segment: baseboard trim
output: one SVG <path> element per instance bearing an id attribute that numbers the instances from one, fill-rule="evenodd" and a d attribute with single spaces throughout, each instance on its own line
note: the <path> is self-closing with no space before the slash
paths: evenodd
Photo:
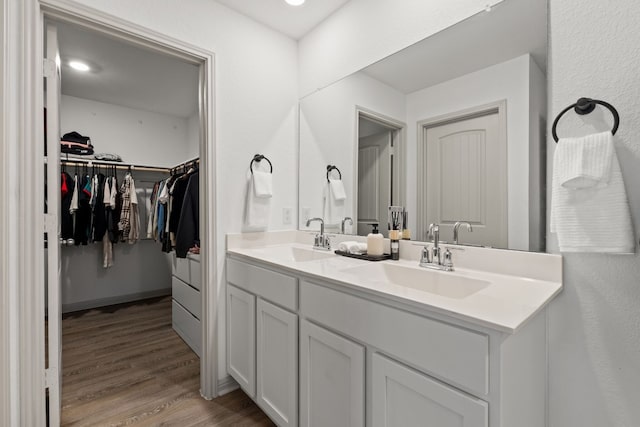
<path id="1" fill-rule="evenodd" d="M 171 295 L 173 289 L 169 288 L 130 294 L 104 298 L 93 300 L 67 304 L 62 304 L 62 313 L 67 313 L 118 304 L 127 303 L 139 300 Z"/>
<path id="2" fill-rule="evenodd" d="M 230 376 L 228 374 L 225 378 L 218 380 L 217 385 L 218 393 L 218 397 L 228 393 L 233 391 L 239 388 L 239 384 Z"/>

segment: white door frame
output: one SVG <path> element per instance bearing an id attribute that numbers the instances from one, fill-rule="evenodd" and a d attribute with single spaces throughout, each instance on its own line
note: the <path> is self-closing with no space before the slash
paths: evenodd
<path id="1" fill-rule="evenodd" d="M 496 113 L 498 114 L 499 130 L 499 144 L 505 147 L 505 156 L 507 147 L 506 103 L 506 99 L 482 105 L 418 121 L 417 126 L 417 182 L 416 203 L 417 207 L 416 218 L 417 219 L 415 239 L 421 241 L 427 241 L 425 233 L 428 229 L 426 217 L 427 207 L 426 192 L 426 180 L 428 171 L 424 161 L 426 154 L 426 129 L 439 126 L 446 124 L 474 118 Z M 506 195 L 507 188 L 504 189 Z M 505 212 L 505 218 L 508 218 Z"/>
<path id="2" fill-rule="evenodd" d="M 358 151 L 359 147 L 359 118 L 364 117 L 368 119 L 379 123 L 388 127 L 396 129 L 398 139 L 394 142 L 397 142 L 398 174 L 400 178 L 398 200 L 398 204 L 402 206 L 406 206 L 406 182 L 407 180 L 406 167 L 407 162 L 406 157 L 406 124 L 401 121 L 379 113 L 367 108 L 356 105 L 353 157 L 353 181 L 352 185 L 353 191 L 352 211 L 353 227 L 357 227 L 358 209 L 358 159 L 359 155 Z M 385 224 L 379 224 L 382 228 Z"/>
<path id="3" fill-rule="evenodd" d="M 216 208 L 206 209 L 207 201 L 216 199 L 215 124 L 214 82 L 215 56 L 213 52 L 189 44 L 97 10 L 68 0 L 3 0 L 4 34 L 2 84 L 3 89 L 2 166 L 1 194 L 4 206 L 0 212 L 0 257 L 2 261 L 0 303 L 2 322 L 0 333 L 0 374 L 9 368 L 9 382 L 0 384 L 0 408 L 9 410 L 0 412 L 0 424 L 8 426 L 31 425 L 45 425 L 44 262 L 43 234 L 44 224 L 42 205 L 44 190 L 44 172 L 42 166 L 43 124 L 43 26 L 45 17 L 68 21 L 175 56 L 201 66 L 200 115 L 201 128 L 200 157 L 203 174 L 199 194 L 205 202 L 200 205 L 202 252 L 202 320 L 201 395 L 209 399 L 217 396 L 217 290 L 218 274 L 215 255 L 216 241 Z"/>

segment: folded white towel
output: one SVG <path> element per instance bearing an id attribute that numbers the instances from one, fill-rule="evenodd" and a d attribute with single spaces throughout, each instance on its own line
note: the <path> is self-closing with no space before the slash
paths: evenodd
<path id="1" fill-rule="evenodd" d="M 341 201 L 346 199 L 346 194 L 345 190 L 344 185 L 341 179 L 329 179 L 330 190 L 333 198 L 337 201 Z"/>
<path id="2" fill-rule="evenodd" d="M 366 253 L 367 249 L 367 244 L 363 242 L 351 241 L 345 241 L 338 244 L 338 250 L 351 253 L 357 254 L 361 254 Z"/>
<path id="3" fill-rule="evenodd" d="M 565 187 L 570 188 L 604 187 L 608 185 L 614 153 L 614 149 L 611 132 L 607 131 L 602 133 L 594 134 L 579 138 L 563 138 L 558 143 L 554 160 L 557 159 L 559 169 L 556 175 L 560 184 Z"/>
<path id="4" fill-rule="evenodd" d="M 256 196 L 255 187 L 255 180 L 250 177 L 248 185 L 247 197 L 246 216 L 246 222 L 249 227 L 256 228 L 266 228 L 269 222 L 271 201 L 271 197 L 260 197 Z M 254 177 L 256 172 L 254 170 Z"/>
<path id="5" fill-rule="evenodd" d="M 262 198 L 271 198 L 273 194 L 272 187 L 272 174 L 268 172 L 254 171 L 252 175 L 253 184 L 254 192 L 255 197 Z"/>
<path id="6" fill-rule="evenodd" d="M 564 156 L 570 156 L 574 159 L 581 158 L 559 147 L 566 142 L 560 139 L 554 157 L 550 229 L 557 234 L 560 251 L 567 252 L 630 253 L 635 252 L 635 240 L 623 178 L 617 156 L 613 149 L 610 173 L 607 185 L 598 184 L 591 187 L 574 188 L 561 185 L 566 182 L 567 175 L 562 169 L 570 161 Z"/>
<path id="7" fill-rule="evenodd" d="M 323 210 L 325 226 L 330 226 L 339 225 L 345 216 L 346 197 L 343 199 L 338 199 L 334 197 L 330 180 L 324 188 L 323 201 Z"/>

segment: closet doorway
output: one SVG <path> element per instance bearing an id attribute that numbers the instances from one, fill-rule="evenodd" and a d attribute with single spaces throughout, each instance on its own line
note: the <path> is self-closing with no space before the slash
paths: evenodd
<path id="1" fill-rule="evenodd" d="M 63 362 L 69 356 L 96 362 L 64 373 L 65 384 L 73 383 L 72 375 L 83 371 L 86 377 L 76 380 L 94 395 L 154 377 L 168 376 L 155 391 L 162 394 L 187 376 L 196 386 L 196 395 L 211 398 L 216 396 L 216 291 L 214 207 L 215 195 L 215 161 L 213 129 L 213 54 L 106 16 L 93 16 L 91 12 L 44 8 L 43 23 L 45 39 L 45 102 L 47 201 L 47 279 L 47 377 L 49 426 L 60 425 L 61 414 Z M 83 145 L 89 136 L 93 149 L 92 157 L 72 143 L 72 153 L 61 153 L 61 138 Z M 117 210 L 120 217 L 113 224 L 100 224 L 106 216 L 96 208 Z M 165 188 L 184 187 L 180 201 L 177 194 L 162 196 L 163 183 Z M 172 373 L 172 366 L 198 366 L 192 373 Z M 177 207 L 185 208 L 190 197 L 189 219 Z M 118 189 L 120 205 L 108 199 Z M 179 234 L 184 221 L 191 220 L 186 233 Z M 127 369 L 142 370 L 137 377 L 125 373 Z M 167 197 L 164 210 L 159 209 L 162 197 Z M 114 355 L 109 355 L 107 342 L 111 342 Z M 79 215 L 84 203 L 88 213 Z M 176 354 L 164 352 L 179 347 Z M 186 246 L 182 237 L 190 233 Z M 109 154 L 99 160 L 95 154 Z M 76 206 L 75 214 L 67 215 Z M 100 336 L 109 329 L 109 336 Z"/>

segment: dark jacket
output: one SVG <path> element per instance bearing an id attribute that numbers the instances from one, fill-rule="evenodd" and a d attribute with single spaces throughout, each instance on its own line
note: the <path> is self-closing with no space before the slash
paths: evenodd
<path id="1" fill-rule="evenodd" d="M 195 171 L 189 178 L 185 193 L 180 216 L 176 233 L 176 256 L 180 258 L 185 258 L 189 249 L 196 245 L 200 245 L 199 226 L 199 171 Z"/>

